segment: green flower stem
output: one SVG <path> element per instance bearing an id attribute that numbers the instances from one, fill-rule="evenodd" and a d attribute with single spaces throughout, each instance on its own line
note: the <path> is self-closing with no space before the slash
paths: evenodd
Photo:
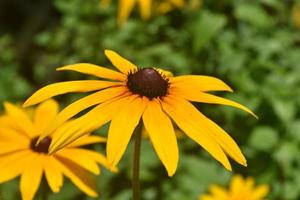
<path id="1" fill-rule="evenodd" d="M 132 182 L 133 200 L 140 200 L 140 183 L 139 179 L 140 163 L 140 151 L 141 147 L 142 131 L 142 124 L 141 121 L 137 127 L 136 127 L 134 135 L 134 144 L 133 161 L 133 165 Z"/>
<path id="2" fill-rule="evenodd" d="M 43 179 L 42 182 L 42 195 L 41 193 L 42 197 L 42 200 L 48 200 L 48 197 L 49 191 L 47 183 L 45 179 Z"/>

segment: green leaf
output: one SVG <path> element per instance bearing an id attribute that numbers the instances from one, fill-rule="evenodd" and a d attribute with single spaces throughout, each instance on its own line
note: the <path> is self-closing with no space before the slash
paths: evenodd
<path id="1" fill-rule="evenodd" d="M 193 38 L 193 44 L 194 52 L 200 52 L 206 44 L 207 45 L 213 38 L 213 37 L 217 35 L 222 29 L 225 25 L 226 23 L 226 19 L 223 15 L 212 13 L 208 11 L 202 11 L 201 13 L 192 26 Z"/>
<path id="2" fill-rule="evenodd" d="M 259 27 L 269 27 L 274 23 L 272 19 L 263 9 L 260 5 L 244 4 L 242 4 L 238 6 L 235 11 L 235 16 L 240 20 L 246 21 L 252 25 Z"/>
<path id="3" fill-rule="evenodd" d="M 295 116 L 297 111 L 296 109 L 295 102 L 291 100 L 271 99 L 273 100 L 271 100 L 273 108 L 276 114 L 283 122 L 287 124 L 294 119 Z"/>
<path id="4" fill-rule="evenodd" d="M 268 126 L 261 126 L 256 128 L 255 128 L 251 134 L 249 141 L 249 145 L 258 150 L 266 151 L 269 150 L 274 147 L 277 143 L 279 138 L 278 139 L 278 134 L 276 130 Z"/>
<path id="5" fill-rule="evenodd" d="M 300 120 L 296 120 L 296 121 L 290 123 L 288 127 L 288 132 L 291 137 L 292 138 L 297 141 L 300 142 Z"/>

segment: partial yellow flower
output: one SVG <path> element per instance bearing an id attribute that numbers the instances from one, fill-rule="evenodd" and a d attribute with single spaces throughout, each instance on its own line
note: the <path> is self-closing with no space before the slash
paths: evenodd
<path id="1" fill-rule="evenodd" d="M 107 166 L 107 161 L 104 156 L 94 151 L 81 148 L 81 146 L 107 141 L 106 139 L 98 136 L 94 136 L 86 135 L 70 143 L 62 149 L 49 156 L 48 149 L 51 143 L 56 136 L 56 132 L 61 128 L 56 129 L 47 136 L 43 138 L 37 146 L 36 143 L 39 137 L 46 129 L 56 117 L 58 112 L 58 104 L 53 100 L 48 100 L 39 105 L 34 111 L 34 115 L 32 120 L 28 112 L 10 103 L 5 103 L 6 114 L 0 116 L 0 184 L 20 176 L 20 187 L 21 195 L 23 200 L 32 200 L 40 185 L 42 177 L 44 174 L 49 186 L 53 192 L 59 192 L 63 184 L 63 175 L 69 178 L 78 188 L 91 197 L 98 197 L 95 178 L 92 174 L 99 174 L 100 170 L 98 165 L 99 163 Z"/>
<path id="2" fill-rule="evenodd" d="M 25 102 L 24 106 L 34 105 L 54 96 L 72 92 L 95 92 L 71 104 L 59 113 L 52 125 L 41 138 L 45 137 L 54 129 L 83 110 L 96 105 L 95 107 L 61 131 L 50 146 L 50 151 L 53 152 L 61 148 L 85 134 L 85 132 L 95 130 L 111 120 L 108 136 L 107 147 L 107 155 L 108 161 L 112 167 L 117 165 L 125 151 L 134 130 L 138 123 L 142 120 L 155 150 L 158 156 L 166 168 L 170 177 L 175 173 L 178 161 L 178 147 L 171 118 L 185 134 L 200 145 L 206 150 L 227 169 L 232 170 L 227 155 L 240 164 L 246 166 L 246 160 L 238 146 L 230 136 L 220 127 L 201 113 L 190 101 L 197 102 L 232 106 L 243 110 L 255 116 L 253 112 L 244 106 L 233 101 L 206 93 L 210 91 L 232 91 L 232 89 L 222 81 L 214 77 L 195 75 L 186 75 L 174 77 L 169 76 L 156 68 L 139 68 L 112 50 L 105 50 L 105 55 L 120 72 L 92 64 L 82 63 L 60 67 L 59 71 L 69 70 L 91 75 L 107 80 L 86 80 L 62 82 L 49 85 L 37 91 Z"/>
<path id="3" fill-rule="evenodd" d="M 145 20 L 149 19 L 151 17 L 151 13 L 155 12 L 162 13 L 166 13 L 176 8 L 181 8 L 186 4 L 188 4 L 191 9 L 195 9 L 197 7 L 201 5 L 202 0 L 189 0 L 191 1 L 185 0 L 119 0 L 118 3 L 118 16 L 117 21 L 119 25 L 121 25 L 125 23 L 133 11 L 136 5 L 138 5 L 140 9 L 140 14 L 142 19 Z M 111 0 L 101 0 L 101 5 L 106 6 L 111 3 Z"/>
<path id="4" fill-rule="evenodd" d="M 249 177 L 245 179 L 241 176 L 240 175 L 236 175 L 232 178 L 230 186 L 228 190 L 227 189 L 220 186 L 214 185 L 211 186 L 209 190 L 211 194 L 206 194 L 199 197 L 199 200 L 263 200 L 267 195 L 269 191 L 269 186 L 264 184 L 265 185 L 254 186 L 255 183 L 253 178 Z"/>
<path id="5" fill-rule="evenodd" d="M 292 10 L 292 19 L 297 28 L 300 29 L 300 3 L 296 4 L 298 3 L 295 3 Z"/>

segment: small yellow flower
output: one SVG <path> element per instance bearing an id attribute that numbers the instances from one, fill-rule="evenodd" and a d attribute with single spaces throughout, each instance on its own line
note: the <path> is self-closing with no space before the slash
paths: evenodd
<path id="1" fill-rule="evenodd" d="M 69 105 L 59 114 L 47 132 L 41 137 L 43 138 L 54 129 L 83 110 L 96 105 L 93 109 L 69 125 L 66 129 L 61 131 L 50 146 L 51 152 L 61 148 L 83 135 L 87 131 L 95 130 L 111 120 L 108 136 L 107 147 L 107 155 L 108 161 L 112 167 L 117 165 L 125 151 L 135 128 L 142 119 L 156 153 L 166 168 L 170 177 L 175 173 L 178 161 L 178 147 L 171 118 L 185 134 L 200 145 L 206 150 L 227 169 L 232 170 L 227 155 L 240 164 L 246 166 L 246 160 L 238 146 L 230 136 L 220 127 L 197 110 L 190 101 L 196 102 L 227 105 L 239 108 L 255 116 L 252 111 L 240 104 L 208 93 L 210 91 L 232 91 L 232 89 L 222 81 L 214 77 L 194 75 L 186 75 L 174 77 L 165 74 L 156 68 L 139 68 L 112 50 L 105 50 L 105 55 L 120 72 L 95 65 L 86 63 L 82 63 L 66 66 L 58 69 L 59 71 L 70 70 L 110 80 L 87 80 L 62 82 L 49 85 L 37 91 L 25 102 L 24 106 L 34 105 L 54 96 L 72 92 L 82 92 L 97 91 Z"/>
<path id="2" fill-rule="evenodd" d="M 97 192 L 95 178 L 91 173 L 96 174 L 101 173 L 98 164 L 108 165 L 105 156 L 91 150 L 80 148 L 80 146 L 101 142 L 105 142 L 105 138 L 87 135 L 69 144 L 62 149 L 50 155 L 48 153 L 48 148 L 52 140 L 57 136 L 55 132 L 46 137 L 36 146 L 36 142 L 41 134 L 43 134 L 46 128 L 55 118 L 58 112 L 58 104 L 53 100 L 48 100 L 38 106 L 34 112 L 33 120 L 32 121 L 28 112 L 10 103 L 5 103 L 6 114 L 0 116 L 0 184 L 20 176 L 20 189 L 23 200 L 29 200 L 33 199 L 41 182 L 42 176 L 44 174 L 49 186 L 53 192 L 59 192 L 63 184 L 63 175 L 69 178 L 78 188 L 91 197 L 97 197 Z"/>
<path id="3" fill-rule="evenodd" d="M 264 185 L 254 186 L 254 179 L 249 177 L 250 178 L 243 179 L 243 177 L 239 175 L 235 175 L 232 179 L 230 186 L 228 190 L 222 187 L 216 185 L 212 185 L 209 190 L 211 194 L 206 194 L 199 197 L 199 200 L 263 200 L 264 196 L 265 198 L 269 191 L 269 189 L 268 185 Z"/>
<path id="4" fill-rule="evenodd" d="M 118 3 L 118 16 L 117 20 L 119 25 L 121 25 L 125 23 L 130 15 L 132 13 L 135 6 L 138 5 L 140 9 L 140 14 L 142 19 L 145 20 L 149 19 L 151 17 L 151 13 L 156 12 L 156 11 L 160 13 L 166 13 L 174 9 L 175 8 L 182 8 L 186 3 L 187 5 L 187 0 L 119 0 Z M 191 0 L 190 4 L 189 2 L 189 7 L 191 7 L 191 9 L 195 9 L 195 8 L 200 6 L 202 1 L 203 0 Z M 106 7 L 109 3 L 110 5 L 111 0 L 101 0 L 101 4 Z"/>

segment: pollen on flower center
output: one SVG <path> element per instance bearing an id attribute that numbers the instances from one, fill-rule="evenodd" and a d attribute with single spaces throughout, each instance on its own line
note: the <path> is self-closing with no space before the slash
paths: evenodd
<path id="1" fill-rule="evenodd" d="M 48 135 L 47 138 L 46 136 L 43 140 L 42 139 L 38 145 L 36 144 L 38 140 L 39 137 L 36 137 L 31 140 L 30 147 L 33 151 L 41 153 L 48 153 L 48 150 L 52 140 Z"/>
<path id="2" fill-rule="evenodd" d="M 127 86 L 132 93 L 138 94 L 142 96 L 145 96 L 151 99 L 153 98 L 165 96 L 167 92 L 169 86 L 169 82 L 167 78 L 156 70 L 152 68 L 144 68 L 142 69 L 138 69 L 138 71 L 132 73 L 132 72 L 129 73 L 127 79 Z"/>

